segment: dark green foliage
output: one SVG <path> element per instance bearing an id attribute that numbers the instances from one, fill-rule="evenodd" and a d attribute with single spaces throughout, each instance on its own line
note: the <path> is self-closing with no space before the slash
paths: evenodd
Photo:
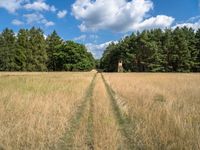
<path id="1" fill-rule="evenodd" d="M 63 42 L 58 48 L 58 51 L 55 53 L 54 54 L 55 61 L 56 71 L 87 71 L 92 70 L 95 66 L 95 61 L 91 53 L 87 52 L 85 46 L 76 43 L 71 41 L 65 41 L 67 42 Z"/>
<path id="2" fill-rule="evenodd" d="M 87 52 L 87 49 L 83 45 L 75 43 L 71 41 L 63 41 L 58 35 L 55 31 L 45 39 L 43 33 L 42 29 L 37 29 L 33 27 L 29 30 L 25 29 L 20 29 L 16 37 L 12 30 L 6 29 L 0 34 L 0 71 L 87 71 L 92 70 L 95 66 L 95 61 L 91 53 Z"/>
<path id="3" fill-rule="evenodd" d="M 61 46 L 63 42 L 61 38 L 60 38 L 56 32 L 57 31 L 53 31 L 53 33 L 48 36 L 46 40 L 47 47 L 47 51 L 48 57 L 47 66 L 49 71 L 55 71 L 57 70 L 56 65 L 56 56 L 58 55 L 56 55 L 59 51 L 59 47 Z"/>
<path id="4" fill-rule="evenodd" d="M 16 60 L 17 68 L 18 66 L 17 70 L 23 71 L 27 70 L 29 63 L 29 57 L 31 57 L 32 56 L 29 44 L 28 45 L 29 41 L 29 31 L 24 29 L 20 29 L 22 30 L 19 30 L 17 37 L 17 53 L 16 58 L 17 56 Z"/>
<path id="5" fill-rule="evenodd" d="M 200 29 L 196 32 L 190 28 L 182 27 L 184 28 L 177 28 L 173 30 L 167 28 L 164 32 L 160 29 L 156 29 L 148 31 L 144 31 L 140 33 L 137 33 L 137 35 L 133 34 L 127 37 L 120 41 L 116 44 L 112 43 L 107 47 L 100 61 L 101 62 L 100 67 L 106 71 L 117 71 L 117 64 L 119 60 L 122 60 L 125 71 L 150 72 L 192 72 L 200 71 Z"/>
<path id="6" fill-rule="evenodd" d="M 3 71 L 14 71 L 16 67 L 15 62 L 16 45 L 16 39 L 13 31 L 6 28 L 1 34 L 0 37 L 0 70 Z"/>
<path id="7" fill-rule="evenodd" d="M 198 29 L 198 31 L 196 33 L 196 50 L 197 50 L 195 54 L 196 55 L 196 59 L 194 67 L 193 65 L 194 71 L 196 71 L 200 72 L 200 29 Z"/>
<path id="8" fill-rule="evenodd" d="M 27 66 L 28 64 L 27 69 L 29 71 L 46 71 L 47 69 L 46 65 L 47 57 L 46 49 L 46 45 L 42 30 L 40 29 L 35 29 L 34 27 L 29 30 L 29 40 L 27 44 L 28 44 L 28 49 L 27 62 L 28 60 Z"/>

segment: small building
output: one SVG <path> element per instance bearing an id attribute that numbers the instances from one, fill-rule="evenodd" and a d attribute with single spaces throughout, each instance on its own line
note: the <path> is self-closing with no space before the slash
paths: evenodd
<path id="1" fill-rule="evenodd" d="M 124 61 L 120 60 L 118 62 L 118 72 L 123 72 L 124 71 L 123 66 L 123 62 Z"/>

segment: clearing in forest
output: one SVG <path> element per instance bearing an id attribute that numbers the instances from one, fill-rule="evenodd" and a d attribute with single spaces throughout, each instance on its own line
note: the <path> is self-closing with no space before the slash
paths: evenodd
<path id="1" fill-rule="evenodd" d="M 126 149 L 200 149 L 200 76 L 199 74 L 165 74 L 135 73 L 119 74 L 89 72 L 87 73 L 0 73 L 0 149 L 28 149 L 32 150 L 37 149 L 82 149 L 98 150 L 105 149 L 109 150 Z"/>

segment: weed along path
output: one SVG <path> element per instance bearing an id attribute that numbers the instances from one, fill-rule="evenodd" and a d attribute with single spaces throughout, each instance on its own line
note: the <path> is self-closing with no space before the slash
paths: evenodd
<path id="1" fill-rule="evenodd" d="M 110 105 L 112 106 L 112 111 L 115 117 L 117 124 L 118 124 L 121 135 L 121 141 L 123 142 L 121 146 L 117 148 L 120 149 L 131 149 L 129 150 L 136 149 L 141 149 L 141 147 L 136 146 L 134 139 L 134 132 L 133 127 L 134 129 L 134 124 L 129 118 L 120 108 L 118 104 L 117 100 L 115 96 L 116 95 L 112 88 L 109 85 L 105 79 L 103 75 L 104 74 L 101 74 L 102 80 L 105 86 L 107 93 L 108 96 L 110 101 Z"/>
<path id="2" fill-rule="evenodd" d="M 121 111 L 116 102 L 110 87 L 106 82 L 102 74 L 97 73 L 94 77 L 87 91 L 86 97 L 82 103 L 79 107 L 71 120 L 71 125 L 69 129 L 67 129 L 65 136 L 61 140 L 61 141 L 55 149 L 70 149 L 92 150 L 107 150 L 128 149 L 132 149 L 131 140 L 128 135 L 129 133 L 127 126 L 128 126 L 127 119 L 122 115 Z"/>
<path id="3" fill-rule="evenodd" d="M 96 150 L 116 150 L 120 147 L 121 143 L 121 136 L 118 125 L 115 119 L 115 117 L 112 111 L 112 106 L 111 108 L 109 97 L 107 93 L 106 89 L 100 74 L 98 74 L 97 77 L 96 81 L 96 85 L 94 89 L 93 99 L 94 103 L 94 109 L 93 107 L 94 112 L 93 125 L 94 148 Z"/>
<path id="4" fill-rule="evenodd" d="M 79 105 L 77 110 L 71 120 L 70 127 L 67 129 L 65 134 L 61 139 L 57 146 L 58 147 L 52 148 L 55 149 L 69 150 L 74 149 L 93 149 L 92 146 L 93 146 L 92 141 L 91 135 L 89 135 L 89 128 L 92 129 L 92 125 L 91 123 L 93 116 L 91 107 L 93 102 L 93 98 L 92 97 L 96 79 L 97 74 L 95 74 L 86 92 L 85 98 L 84 98 L 83 102 Z"/>

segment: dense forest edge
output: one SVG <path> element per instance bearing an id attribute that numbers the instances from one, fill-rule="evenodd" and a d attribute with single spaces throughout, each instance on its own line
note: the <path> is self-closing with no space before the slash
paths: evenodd
<path id="1" fill-rule="evenodd" d="M 45 38 L 44 36 L 44 32 L 39 28 L 32 27 L 31 29 L 20 29 L 16 35 L 13 30 L 6 28 L 0 34 L 0 71 L 89 71 L 95 68 L 108 72 L 116 72 L 118 69 L 118 62 L 122 60 L 124 72 L 200 72 L 200 28 L 196 31 L 191 28 L 184 27 L 182 28 L 170 29 L 160 30 L 162 29 L 145 30 L 141 32 L 134 33 L 116 42 L 111 43 L 105 50 L 101 59 L 96 61 L 93 56 L 82 43 L 80 44 L 73 41 L 65 41 L 54 31 Z"/>
<path id="2" fill-rule="evenodd" d="M 0 71 L 89 71 L 95 68 L 95 60 L 92 54 L 88 52 L 85 46 L 81 44 L 76 43 L 72 41 L 65 41 L 60 38 L 58 34 L 54 30 L 46 39 L 42 30 L 34 27 L 29 30 L 27 29 L 20 29 L 16 36 L 13 30 L 7 28 L 3 30 L 3 31 L 0 35 Z"/>
<path id="3" fill-rule="evenodd" d="M 196 31 L 191 28 L 184 27 L 182 28 L 177 27 L 176 29 L 167 29 L 163 30 L 159 29 L 148 30 L 142 31 L 144 32 L 133 33 L 129 36 L 128 36 L 117 42 L 111 43 L 106 49 L 99 63 L 100 68 L 108 72 L 115 72 L 118 68 L 118 63 L 121 59 L 123 63 L 124 72 L 200 72 L 200 28 Z"/>

